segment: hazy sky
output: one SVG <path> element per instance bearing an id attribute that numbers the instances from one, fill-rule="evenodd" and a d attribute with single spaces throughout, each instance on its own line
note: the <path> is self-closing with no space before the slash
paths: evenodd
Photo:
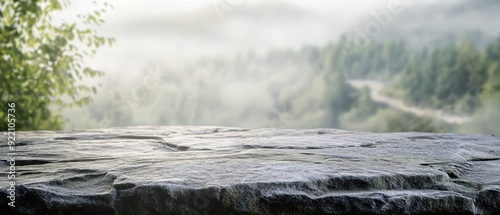
<path id="1" fill-rule="evenodd" d="M 321 0 L 273 0 L 167 0 L 145 0 L 141 1 L 133 0 L 122 0 L 112 2 L 114 8 L 103 15 L 106 23 L 99 32 L 107 36 L 112 36 L 118 40 L 114 50 L 119 53 L 139 53 L 143 49 L 157 49 L 172 49 L 172 43 L 182 44 L 184 52 L 183 56 L 191 56 L 194 48 L 199 55 L 211 55 L 212 51 L 220 53 L 228 53 L 227 49 L 246 51 L 250 48 L 260 49 L 267 47 L 292 47 L 291 45 L 300 46 L 304 44 L 323 44 L 327 40 L 333 40 L 335 35 L 347 26 L 352 24 L 371 9 L 382 7 L 391 0 L 337 0 L 333 1 Z M 294 3 L 298 8 L 308 10 L 310 15 L 318 16 L 295 23 L 293 18 L 286 17 L 279 22 L 268 22 L 259 18 L 260 14 L 252 14 L 243 21 L 229 18 L 240 15 L 237 11 L 244 11 L 250 4 L 269 3 L 281 3 Z M 72 0 L 70 8 L 63 13 L 62 19 L 71 20 L 78 14 L 82 14 L 103 7 L 92 4 L 89 0 Z M 223 22 L 210 23 L 210 28 L 204 19 L 207 15 L 217 18 L 217 12 L 213 5 L 226 2 L 236 2 L 234 8 Z M 184 16 L 183 20 L 175 21 L 177 26 L 170 26 L 156 23 L 176 14 Z M 152 27 L 139 29 L 128 24 L 133 22 L 141 22 Z M 186 30 L 181 26 L 193 24 L 196 26 Z M 120 31 L 116 30 L 117 26 L 121 27 Z M 154 54 L 146 50 L 147 54 Z M 251 34 L 252 38 L 246 38 Z M 113 59 L 118 60 L 116 55 Z"/>
<path id="2" fill-rule="evenodd" d="M 434 2 L 455 1 L 458 0 L 422 0 L 418 1 L 398 0 L 306 0 L 218 0 L 144 0 L 140 1 L 134 0 L 121 0 L 119 1 L 106 1 L 114 4 L 114 10 L 109 12 L 106 17 L 109 22 L 120 20 L 125 20 L 136 19 L 141 17 L 156 16 L 160 14 L 173 13 L 180 13 L 187 12 L 208 6 L 212 6 L 216 3 L 235 2 L 238 6 L 243 6 L 247 4 L 256 4 L 264 2 L 283 2 L 292 3 L 302 8 L 319 12 L 351 14 L 353 16 L 358 16 L 364 14 L 370 10 L 377 8 L 383 7 L 392 1 L 398 1 L 407 4 L 418 4 Z M 66 15 L 71 16 L 79 12 L 87 11 L 96 7 L 88 0 L 70 0 L 71 4 L 70 9 Z M 101 0 L 98 2 L 105 2 Z"/>
<path id="3" fill-rule="evenodd" d="M 217 3 L 232 2 L 241 2 L 238 6 L 243 6 L 246 4 L 255 4 L 265 2 L 287 2 L 292 3 L 302 8 L 322 12 L 337 12 L 350 13 L 358 15 L 367 11 L 368 9 L 383 5 L 392 0 L 372 0 L 368 1 L 364 0 L 337 0 L 333 1 L 325 0 L 253 0 L 170 0 L 145 0 L 141 1 L 133 0 L 121 0 L 113 2 L 114 8 L 115 9 L 108 14 L 108 21 L 135 19 L 139 17 L 145 17 L 168 13 L 179 13 L 186 12 L 201 8 L 205 6 L 210 6 Z M 93 8 L 93 5 L 87 0 L 73 0 L 70 10 L 72 13 L 80 11 L 85 11 Z"/>
<path id="4" fill-rule="evenodd" d="M 224 56 L 235 56 L 240 52 L 255 51 L 263 53 L 270 49 L 282 49 L 297 48 L 307 45 L 323 45 L 331 41 L 335 41 L 340 34 L 345 32 L 372 10 L 386 8 L 388 3 L 392 1 L 409 2 L 404 0 L 251 0 L 121 0 L 112 2 L 114 8 L 106 12 L 103 17 L 107 22 L 98 29 L 98 33 L 105 36 L 114 37 L 117 41 L 112 48 L 101 48 L 93 60 L 88 61 L 89 65 L 109 73 L 122 72 L 125 63 L 129 64 L 133 62 L 140 66 L 152 61 L 181 65 L 180 61 L 187 62 L 200 58 Z M 71 0 L 71 6 L 58 17 L 63 20 L 73 21 L 77 14 L 84 14 L 103 7 L 103 1 L 97 1 L 98 6 L 87 0 Z M 259 13 L 260 9 L 247 11 L 254 5 L 263 3 L 292 3 L 304 17 L 287 14 L 286 7 L 283 11 L 273 12 L 278 8 L 285 5 L 276 4 L 269 15 Z M 236 2 L 232 10 L 223 20 L 219 20 L 214 4 L 221 4 L 229 2 Z"/>

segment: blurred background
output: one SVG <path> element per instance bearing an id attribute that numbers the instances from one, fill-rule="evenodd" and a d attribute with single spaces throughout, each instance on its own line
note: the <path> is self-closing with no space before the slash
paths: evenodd
<path id="1" fill-rule="evenodd" d="M 81 94 L 50 93 L 53 86 L 49 84 L 45 115 L 22 125 L 21 129 L 79 129 L 130 126 L 231 126 L 249 128 L 333 128 L 377 132 L 419 131 L 424 132 L 454 132 L 500 134 L 500 0 L 440 0 L 426 1 L 380 0 L 369 1 L 353 0 L 324 1 L 320 0 L 251 0 L 173 0 L 169 1 L 153 0 L 138 1 L 126 0 L 110 2 L 74 0 L 66 2 L 60 10 L 54 10 L 50 23 L 55 26 L 71 23 L 81 26 L 89 25 L 89 17 L 81 14 L 94 14 L 102 23 L 91 25 L 91 34 L 109 38 L 112 46 L 96 46 L 92 53 L 81 58 L 81 64 L 102 75 L 86 75 L 71 82 L 73 86 L 81 85 L 96 89 L 83 104 L 54 106 L 54 96 L 67 103 L 74 103 Z M 20 84 L 34 80 L 44 71 L 40 68 L 32 75 L 22 76 L 7 70 L 11 59 L 4 53 L 2 76 L 10 72 Z M 1 93 L 3 101 L 18 101 L 17 106 L 28 112 L 26 106 L 35 107 L 16 98 L 14 89 L 4 85 Z M 84 38 L 83 42 L 74 40 L 75 49 L 83 50 L 89 46 Z M 45 97 L 35 89 L 36 93 L 24 92 L 25 96 Z M 3 0 L 3 21 L 5 33 L 5 19 L 7 0 Z M 70 66 L 60 74 L 72 74 Z"/>

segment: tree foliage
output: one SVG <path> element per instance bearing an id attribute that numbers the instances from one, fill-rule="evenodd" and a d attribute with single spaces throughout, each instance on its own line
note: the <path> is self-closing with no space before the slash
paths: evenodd
<path id="1" fill-rule="evenodd" d="M 103 73 L 83 65 L 84 58 L 93 56 L 100 46 L 113 43 L 115 39 L 98 36 L 94 27 L 101 25 L 104 21 L 101 16 L 111 5 L 104 3 L 100 9 L 80 16 L 82 23 L 66 23 L 56 24 L 53 19 L 53 15 L 69 6 L 69 1 L 53 0 L 0 0 L 0 98 L 3 105 L 9 102 L 16 102 L 16 128 L 22 130 L 45 129 L 61 129 L 63 120 L 59 112 L 63 108 L 74 105 L 81 106 L 93 101 L 90 96 L 97 88 L 81 84 L 82 79 L 100 77 Z M 0 109 L 0 118 L 5 119 L 7 110 L 6 106 Z M 0 123 L 0 130 L 6 130 L 6 123 Z M 87 46 L 78 46 L 83 43 Z"/>
<path id="2" fill-rule="evenodd" d="M 477 48 L 469 41 L 467 40 L 456 46 L 438 48 L 430 52 L 418 54 L 413 54 L 409 63 L 404 70 L 398 83 L 396 83 L 396 87 L 403 90 L 406 101 L 412 104 L 417 105 L 442 109 L 452 112 L 457 112 L 465 114 L 472 114 L 481 104 L 480 98 L 485 88 L 492 88 L 493 83 L 496 78 L 494 73 L 498 60 L 492 60 L 495 58 L 494 43 L 485 51 Z M 464 109 L 465 104 L 478 103 L 474 105 Z"/>

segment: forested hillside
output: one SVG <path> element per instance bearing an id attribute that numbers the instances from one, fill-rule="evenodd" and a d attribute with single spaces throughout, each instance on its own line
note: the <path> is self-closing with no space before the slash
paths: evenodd
<path id="1" fill-rule="evenodd" d="M 141 114 L 125 117 L 112 110 L 120 110 L 122 114 L 129 111 L 123 104 L 127 103 L 119 92 L 114 92 L 115 100 L 96 97 L 97 102 L 90 107 L 92 114 L 88 119 L 104 117 L 114 125 L 131 125 L 142 122 L 151 121 L 158 125 L 169 124 L 226 124 L 231 125 L 235 118 L 245 119 L 239 122 L 250 127 L 273 122 L 261 121 L 272 119 L 274 114 L 279 113 L 281 126 L 298 127 L 331 127 L 377 131 L 400 131 L 409 130 L 432 131 L 449 131 L 453 126 L 432 120 L 418 117 L 389 108 L 370 99 L 368 88 L 360 92 L 347 85 L 348 78 L 378 77 L 397 78 L 384 80 L 388 83 L 393 80 L 392 89 L 393 96 L 403 98 L 406 102 L 419 106 L 427 106 L 461 114 L 470 115 L 483 106 L 487 100 L 483 99 L 498 92 L 498 64 L 499 43 L 494 43 L 484 50 L 476 48 L 469 40 L 459 45 L 435 49 L 414 50 L 406 48 L 404 39 L 385 43 L 374 43 L 347 64 L 343 54 L 343 46 L 334 43 L 323 47 L 305 47 L 297 51 L 291 50 L 273 51 L 262 57 L 257 56 L 251 52 L 238 55 L 231 60 L 206 60 L 177 71 L 170 71 L 164 84 L 156 90 L 147 92 L 147 98 L 136 105 L 144 111 L 157 113 L 153 118 L 146 118 Z M 473 106 L 466 106 L 470 101 L 475 102 Z M 233 83 L 224 86 L 220 83 Z"/>
<path id="2" fill-rule="evenodd" d="M 77 119 L 73 118 L 66 128 L 123 126 L 134 125 L 222 125 L 254 128 L 263 127 L 307 128 L 322 127 L 382 132 L 399 131 L 500 133 L 497 128 L 499 103 L 500 51 L 500 33 L 495 14 L 500 5 L 499 1 L 482 0 L 428 3 L 405 8 L 403 12 L 393 17 L 390 25 L 382 29 L 377 37 L 371 38 L 365 46 L 352 49 L 349 30 L 333 42 L 321 45 L 303 45 L 298 48 L 274 48 L 265 52 L 241 51 L 229 57 L 214 57 L 195 60 L 186 65 L 170 67 L 161 64 L 163 78 L 153 90 L 142 89 L 140 99 L 131 99 L 131 90 L 141 86 L 142 76 L 123 82 L 120 74 L 108 75 L 103 93 L 96 96 L 93 104 L 80 111 Z M 353 88 L 348 81 L 355 79 L 378 81 L 386 86 L 381 93 L 414 108 L 425 108 L 433 110 L 434 114 L 415 114 L 386 103 L 373 101 L 372 89 L 367 87 L 360 90 Z M 464 118 L 460 123 L 446 122 L 434 113 Z M 238 15 L 233 25 L 248 14 L 243 13 Z M 300 13 L 307 17 L 305 11 Z"/>
<path id="3" fill-rule="evenodd" d="M 436 47 L 453 45 L 466 39 L 470 40 L 475 44 L 482 48 L 486 46 L 496 39 L 500 31 L 500 17 L 497 15 L 500 10 L 500 1 L 494 0 L 443 0 L 441 1 L 430 1 L 426 4 L 416 4 L 404 8 L 402 12 L 392 17 L 390 24 L 381 31 L 374 39 L 378 41 L 384 41 L 397 40 L 401 38 L 405 38 L 409 46 L 416 47 Z M 361 27 L 374 17 L 368 16 L 355 27 Z"/>

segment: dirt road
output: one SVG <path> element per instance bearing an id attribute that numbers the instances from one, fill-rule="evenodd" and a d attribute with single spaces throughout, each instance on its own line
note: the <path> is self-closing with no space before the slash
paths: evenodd
<path id="1" fill-rule="evenodd" d="M 369 80 L 351 80 L 347 82 L 353 87 L 357 89 L 361 89 L 366 86 L 370 88 L 371 93 L 371 97 L 374 101 L 384 103 L 396 109 L 406 112 L 412 113 L 419 116 L 425 116 L 439 119 L 448 123 L 452 123 L 461 124 L 470 120 L 470 118 L 451 114 L 448 114 L 441 110 L 425 108 L 421 108 L 407 105 L 402 100 L 384 95 L 380 92 L 384 88 L 384 84 L 380 82 Z"/>

